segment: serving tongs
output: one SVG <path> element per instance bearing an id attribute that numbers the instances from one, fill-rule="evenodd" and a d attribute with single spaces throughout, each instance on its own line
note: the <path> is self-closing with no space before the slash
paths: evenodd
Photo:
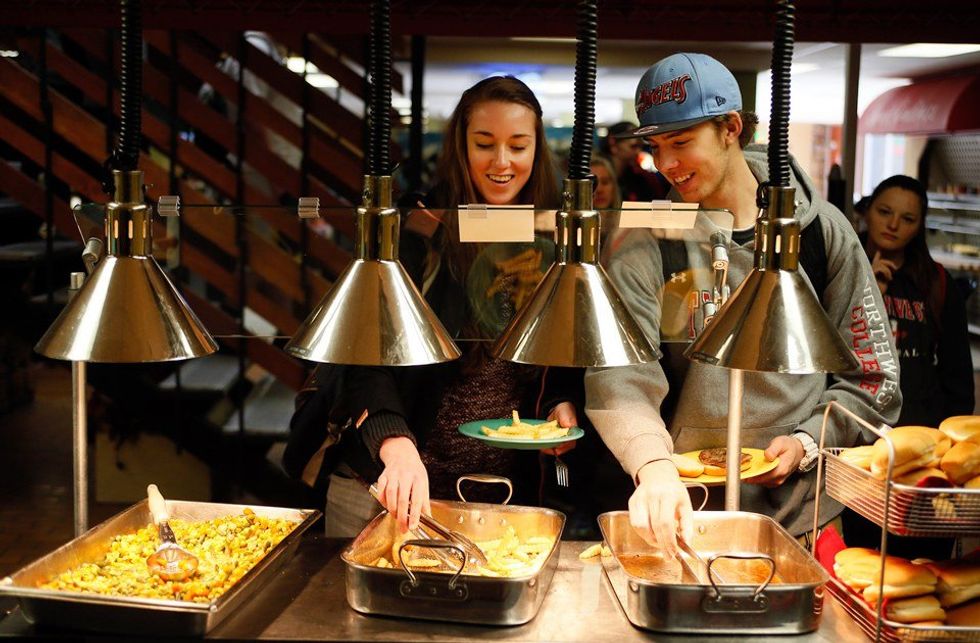
<path id="1" fill-rule="evenodd" d="M 161 542 L 159 548 L 146 559 L 147 566 L 150 572 L 167 581 L 176 581 L 185 580 L 196 572 L 199 564 L 197 557 L 178 546 L 173 532 L 169 524 L 169 516 L 164 498 L 155 484 L 151 484 L 147 486 L 148 503 L 149 509 L 154 523 L 157 527 Z"/>
<path id="2" fill-rule="evenodd" d="M 488 560 L 478 545 L 461 533 L 449 528 L 430 516 L 420 513 L 420 524 L 439 538 L 458 545 L 465 553 L 467 563 L 483 566 L 488 565 Z M 425 540 L 433 540 L 430 536 L 420 529 L 410 530 L 414 537 Z M 378 502 L 382 502 L 376 485 L 372 484 L 369 488 L 370 493 Z M 447 552 L 443 552 L 439 550 L 433 550 L 437 557 L 441 554 L 447 557 L 452 556 Z"/>

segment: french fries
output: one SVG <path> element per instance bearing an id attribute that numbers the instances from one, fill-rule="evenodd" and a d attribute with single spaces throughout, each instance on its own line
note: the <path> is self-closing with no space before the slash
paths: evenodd
<path id="1" fill-rule="evenodd" d="M 513 409 L 511 425 L 505 425 L 496 430 L 485 426 L 481 426 L 481 432 L 489 437 L 525 440 L 549 440 L 564 437 L 568 434 L 569 428 L 558 426 L 557 420 L 552 420 L 541 424 L 533 425 L 521 421 L 517 411 Z"/>

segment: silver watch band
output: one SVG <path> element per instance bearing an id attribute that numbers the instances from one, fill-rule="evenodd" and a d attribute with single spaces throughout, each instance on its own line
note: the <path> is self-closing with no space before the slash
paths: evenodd
<path id="1" fill-rule="evenodd" d="M 816 443 L 810 435 L 801 431 L 792 433 L 792 437 L 798 440 L 804 448 L 804 455 L 798 466 L 798 472 L 807 472 L 813 469 L 817 462 L 818 456 L 818 447 Z"/>

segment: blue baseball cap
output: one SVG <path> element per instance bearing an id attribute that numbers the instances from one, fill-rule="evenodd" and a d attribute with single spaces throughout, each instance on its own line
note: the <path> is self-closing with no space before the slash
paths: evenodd
<path id="1" fill-rule="evenodd" d="M 651 66 L 640 79 L 635 96 L 635 107 L 640 126 L 628 133 L 621 134 L 616 138 L 634 138 L 669 132 L 687 128 L 728 112 L 742 110 L 742 99 L 738 85 L 732 73 L 723 65 L 712 57 L 697 53 L 678 53 L 665 58 Z"/>

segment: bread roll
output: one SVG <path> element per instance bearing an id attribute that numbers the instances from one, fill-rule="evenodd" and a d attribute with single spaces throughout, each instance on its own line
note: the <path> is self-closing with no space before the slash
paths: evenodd
<path id="1" fill-rule="evenodd" d="M 917 486 L 923 480 L 929 478 L 938 478 L 948 482 L 948 476 L 941 470 L 934 467 L 916 469 L 907 473 L 894 477 L 894 482 L 911 486 Z"/>
<path id="2" fill-rule="evenodd" d="M 980 596 L 980 562 L 976 561 L 953 560 L 927 564 L 928 566 L 938 577 L 936 592 L 943 607 L 950 607 L 958 605 Z"/>
<path id="3" fill-rule="evenodd" d="M 895 464 L 892 473 L 893 479 L 921 468 L 928 468 L 938 466 L 941 460 L 937 458 L 930 452 L 919 457 L 901 464 Z M 876 462 L 872 462 L 871 473 L 878 479 L 883 480 L 887 475 L 887 459 L 881 466 Z"/>
<path id="4" fill-rule="evenodd" d="M 691 458 L 678 454 L 672 454 L 671 459 L 678 470 L 679 474 L 684 477 L 697 477 L 704 473 L 705 467 L 699 462 Z"/>
<path id="5" fill-rule="evenodd" d="M 958 442 L 942 458 L 940 468 L 947 473 L 950 480 L 956 484 L 963 484 L 980 474 L 980 445 L 968 442 Z"/>
<path id="6" fill-rule="evenodd" d="M 963 487 L 969 489 L 980 489 L 980 475 L 979 475 L 963 483 Z"/>
<path id="7" fill-rule="evenodd" d="M 934 593 L 937 581 L 937 577 L 934 572 L 925 565 L 915 565 L 905 559 L 889 556 L 886 562 L 884 591 L 884 598 L 897 598 L 917 596 Z M 871 582 L 863 591 L 864 598 L 873 605 L 877 603 L 879 596 L 878 571 L 872 571 Z M 928 620 L 932 617 L 925 616 L 914 620 Z M 858 573 L 865 571 L 861 569 Z"/>
<path id="8" fill-rule="evenodd" d="M 898 468 L 912 462 L 920 462 L 919 466 L 927 466 L 926 461 L 934 458 L 939 432 L 928 427 L 912 426 L 896 427 L 887 434 L 894 446 L 895 452 L 894 467 Z M 887 470 L 889 455 L 889 449 L 883 437 L 875 442 L 872 458 L 871 471 L 878 479 L 883 479 Z"/>
<path id="9" fill-rule="evenodd" d="M 957 607 L 947 611 L 946 619 L 945 621 L 947 625 L 956 626 L 970 626 L 975 627 L 980 626 L 980 599 Z"/>
<path id="10" fill-rule="evenodd" d="M 939 430 L 951 438 L 954 443 L 965 442 L 970 442 L 980 444 L 980 416 L 954 416 L 943 421 L 939 426 Z"/>
<path id="11" fill-rule="evenodd" d="M 878 573 L 874 570 L 880 570 L 880 558 L 877 550 L 856 547 L 842 550 L 835 555 L 834 570 L 835 575 L 843 582 L 859 592 L 872 583 L 872 575 Z"/>
<path id="12" fill-rule="evenodd" d="M 704 465 L 704 474 L 715 476 L 725 476 L 727 472 L 726 468 L 712 465 Z M 748 470 L 752 465 L 752 461 L 749 460 L 740 464 L 740 471 L 743 472 Z"/>
<path id="13" fill-rule="evenodd" d="M 921 596 L 914 598 L 908 598 L 900 600 L 888 601 L 885 607 L 885 619 L 901 623 L 915 623 L 923 621 L 936 620 L 941 621 L 945 620 L 946 615 L 935 596 Z"/>
<path id="14" fill-rule="evenodd" d="M 872 458 L 874 451 L 873 445 L 867 445 L 865 446 L 853 447 L 840 452 L 839 457 L 845 461 L 858 467 L 866 470 L 870 470 Z"/>

